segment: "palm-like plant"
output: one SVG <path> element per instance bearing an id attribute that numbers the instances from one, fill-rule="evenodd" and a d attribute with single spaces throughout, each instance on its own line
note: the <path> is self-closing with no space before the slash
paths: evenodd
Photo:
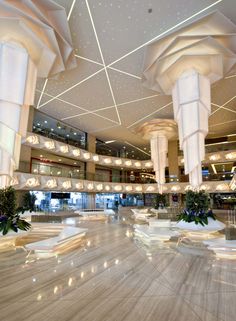
<path id="1" fill-rule="evenodd" d="M 9 187 L 4 189 L 0 189 L 0 231 L 4 235 L 5 235 L 11 230 L 15 232 L 18 232 L 18 230 L 29 230 L 31 226 L 29 223 L 24 220 L 20 218 L 20 212 L 23 212 L 17 208 L 16 201 L 16 197 L 15 190 L 11 187 Z"/>
<path id="2" fill-rule="evenodd" d="M 186 207 L 181 214 L 178 215 L 178 221 L 182 220 L 189 223 L 191 222 L 195 222 L 195 224 L 200 224 L 203 226 L 208 224 L 208 218 L 210 217 L 214 219 L 215 221 L 215 216 L 212 211 L 212 210 L 209 209 L 209 203 L 208 194 L 203 191 L 190 191 L 192 190 L 186 192 Z"/>

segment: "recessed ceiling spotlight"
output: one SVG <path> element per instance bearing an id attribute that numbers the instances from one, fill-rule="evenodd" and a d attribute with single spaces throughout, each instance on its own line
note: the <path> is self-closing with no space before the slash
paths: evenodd
<path id="1" fill-rule="evenodd" d="M 74 166 L 75 165 L 78 163 L 74 162 Z"/>
<path id="2" fill-rule="evenodd" d="M 69 137 L 71 135 L 68 134 L 65 136 Z"/>
<path id="3" fill-rule="evenodd" d="M 53 127 L 52 129 L 51 127 L 51 131 L 54 131 Z"/>
<path id="4" fill-rule="evenodd" d="M 40 126 L 40 123 L 37 123 L 37 126 Z"/>
<path id="5" fill-rule="evenodd" d="M 41 159 L 43 156 L 44 155 L 40 155 Z"/>
<path id="6" fill-rule="evenodd" d="M 61 162 L 61 159 L 58 159 L 59 162 Z"/>
<path id="7" fill-rule="evenodd" d="M 48 123 L 46 119 L 44 122 L 46 125 Z"/>
<path id="8" fill-rule="evenodd" d="M 75 133 L 74 131 L 74 135 L 77 135 L 76 131 Z"/>

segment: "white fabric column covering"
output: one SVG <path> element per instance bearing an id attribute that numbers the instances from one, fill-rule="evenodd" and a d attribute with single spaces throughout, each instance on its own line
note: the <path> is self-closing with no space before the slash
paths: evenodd
<path id="1" fill-rule="evenodd" d="M 153 163 L 153 167 L 155 172 L 156 180 L 158 184 L 158 188 L 160 193 L 162 193 L 162 186 L 165 182 L 165 168 L 167 165 L 167 160 L 168 144 L 168 140 L 166 136 L 154 136 L 156 137 L 152 137 L 150 142 L 151 144 L 151 158 Z"/>
<path id="2" fill-rule="evenodd" d="M 194 70 L 188 70 L 182 74 L 176 82 L 172 92 L 174 111 L 174 117 L 178 124 L 180 147 L 184 151 L 185 174 L 189 174 L 189 180 L 191 185 L 196 188 L 200 186 L 202 182 L 202 176 L 201 161 L 203 161 L 205 157 L 205 138 L 208 132 L 208 118 L 211 111 L 210 80 L 206 77 L 199 74 Z"/>
<path id="3" fill-rule="evenodd" d="M 29 105 L 33 104 L 33 99 L 35 90 L 37 73 L 36 68 L 30 59 L 26 49 L 15 43 L 11 43 L 1 42 L 0 45 L 0 175 L 2 176 L 0 182 L 0 187 L 3 187 L 8 184 L 14 170 L 18 167 L 20 154 L 21 137 L 26 135 Z"/>

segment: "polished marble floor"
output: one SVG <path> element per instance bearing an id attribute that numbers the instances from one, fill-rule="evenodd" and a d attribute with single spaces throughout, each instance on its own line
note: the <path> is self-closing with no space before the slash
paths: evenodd
<path id="1" fill-rule="evenodd" d="M 161 248 L 144 248 L 133 239 L 132 230 L 132 225 L 123 220 L 110 222 L 83 222 L 78 225 L 89 229 L 84 248 L 79 248 L 71 252 L 51 259 L 35 260 L 31 258 L 27 261 L 25 251 L 21 248 L 0 252 L 0 321 L 6 321 L 175 321 L 236 321 L 236 261 L 217 260 L 207 249 L 201 254 L 177 249 L 175 241 Z"/>

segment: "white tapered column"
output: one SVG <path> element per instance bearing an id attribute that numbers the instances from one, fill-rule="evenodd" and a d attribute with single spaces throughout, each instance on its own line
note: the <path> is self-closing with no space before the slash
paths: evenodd
<path id="1" fill-rule="evenodd" d="M 140 134 L 144 139 L 150 140 L 151 150 L 151 157 L 153 164 L 153 168 L 155 172 L 155 177 L 158 185 L 158 189 L 161 194 L 163 190 L 163 185 L 165 182 L 165 169 L 167 166 L 168 141 L 168 140 L 172 139 L 176 137 L 177 129 L 176 123 L 174 120 L 166 119 L 154 119 L 141 125 L 136 129 L 136 133 Z"/>
<path id="2" fill-rule="evenodd" d="M 184 152 L 185 160 L 185 172 L 190 176 L 190 183 L 193 187 L 198 188 L 202 182 L 201 173 L 201 162 L 204 158 L 204 139 L 208 131 L 208 118 L 210 114 L 210 85 L 227 76 L 234 75 L 236 71 L 236 26 L 233 22 L 218 11 L 210 13 L 164 37 L 153 42 L 147 46 L 144 63 L 144 68 L 142 81 L 145 87 L 167 95 L 172 95 L 174 107 L 174 116 L 178 123 L 179 128 L 180 144 Z"/>
<path id="3" fill-rule="evenodd" d="M 202 172 L 201 163 L 205 157 L 205 138 L 208 132 L 208 120 L 211 110 L 210 81 L 208 78 L 201 75 L 194 70 L 187 70 L 177 80 L 173 89 L 172 93 L 175 119 L 178 124 L 180 147 L 184 151 L 185 174 L 189 174 L 189 180 L 191 185 L 196 188 L 202 184 Z"/>
<path id="4" fill-rule="evenodd" d="M 156 136 L 155 133 L 152 133 L 152 137 L 150 141 L 151 147 L 151 157 L 153 164 L 153 166 L 155 173 L 156 180 L 158 184 L 158 188 L 160 193 L 162 193 L 162 187 L 165 182 L 165 169 L 167 165 L 168 140 L 167 137 L 163 135 L 159 136 L 157 131 Z"/>
<path id="5" fill-rule="evenodd" d="M 21 137 L 26 135 L 27 124 L 28 120 L 29 106 L 33 104 L 37 74 L 37 70 L 30 58 L 26 49 L 15 43 L 0 42 L 0 47 L 0 188 L 4 187 L 9 184 L 9 180 L 12 175 L 14 170 L 18 167 L 20 153 Z"/>

